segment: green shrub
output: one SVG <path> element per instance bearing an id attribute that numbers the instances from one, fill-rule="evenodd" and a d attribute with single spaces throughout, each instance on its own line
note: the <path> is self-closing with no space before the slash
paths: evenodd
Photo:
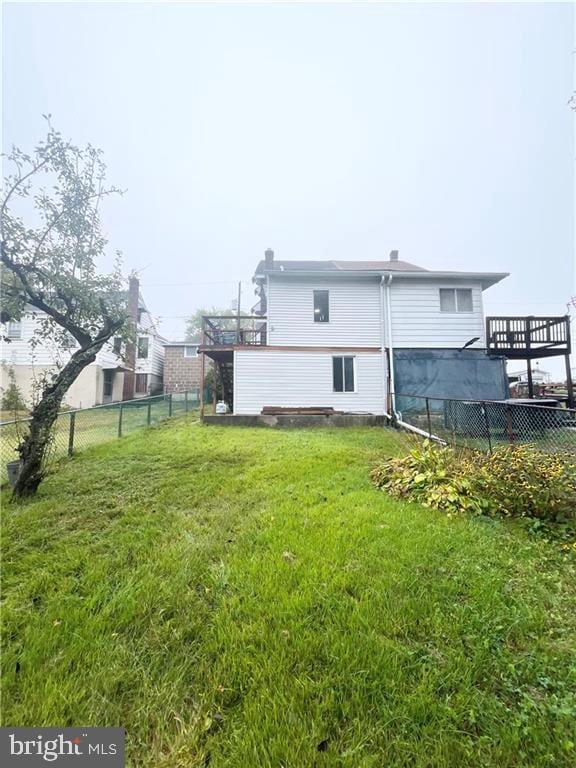
<path id="1" fill-rule="evenodd" d="M 15 412 L 26 411 L 27 405 L 17 384 L 14 370 L 11 366 L 5 367 L 5 374 L 8 380 L 8 383 L 2 394 L 0 403 L 2 410 Z"/>
<path id="2" fill-rule="evenodd" d="M 490 454 L 457 453 L 450 448 L 438 447 L 426 441 L 403 458 L 385 460 L 372 469 L 371 476 L 376 486 L 394 496 L 418 502 L 426 506 L 449 512 L 469 512 L 477 514 L 535 517 L 554 521 L 573 517 L 576 512 L 576 461 L 574 457 L 546 454 L 530 446 L 504 446 L 496 449 Z"/>

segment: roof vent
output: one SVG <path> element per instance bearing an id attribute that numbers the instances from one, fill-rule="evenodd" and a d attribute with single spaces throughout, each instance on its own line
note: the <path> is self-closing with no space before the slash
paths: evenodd
<path id="1" fill-rule="evenodd" d="M 399 253 L 398 250 L 392 250 L 390 253 L 389 260 L 392 262 L 397 262 Z"/>
<path id="2" fill-rule="evenodd" d="M 273 269 L 274 263 L 274 252 L 272 249 L 268 248 L 265 252 L 265 265 L 267 269 Z"/>

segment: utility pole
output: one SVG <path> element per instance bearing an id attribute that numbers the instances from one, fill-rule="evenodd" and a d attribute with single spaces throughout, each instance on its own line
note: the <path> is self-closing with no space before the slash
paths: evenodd
<path id="1" fill-rule="evenodd" d="M 242 285 L 240 280 L 238 286 L 237 310 L 237 328 L 236 341 L 238 345 L 240 342 L 240 336 L 241 314 L 241 287 Z"/>

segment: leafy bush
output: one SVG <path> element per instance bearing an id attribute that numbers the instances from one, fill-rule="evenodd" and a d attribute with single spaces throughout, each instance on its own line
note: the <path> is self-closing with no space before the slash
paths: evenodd
<path id="1" fill-rule="evenodd" d="M 371 476 L 376 486 L 394 496 L 418 502 L 430 507 L 449 512 L 465 511 L 478 514 L 534 517 L 553 521 L 573 517 L 576 513 L 576 458 L 543 453 L 531 446 L 522 445 L 497 447 L 491 454 L 457 454 L 453 449 L 438 447 L 426 440 L 422 445 L 414 449 L 406 457 L 385 460 L 372 469 Z"/>
<path id="2" fill-rule="evenodd" d="M 5 367 L 5 373 L 8 380 L 8 384 L 4 390 L 3 390 L 0 403 L 2 410 L 16 412 L 27 410 L 27 405 L 17 384 L 14 369 L 11 367 Z"/>

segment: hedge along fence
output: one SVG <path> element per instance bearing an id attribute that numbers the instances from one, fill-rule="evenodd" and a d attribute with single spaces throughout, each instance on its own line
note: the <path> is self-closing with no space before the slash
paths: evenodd
<path id="1" fill-rule="evenodd" d="M 56 459 L 72 455 L 77 451 L 87 447 L 121 437 L 139 429 L 159 423 L 173 416 L 185 414 L 199 406 L 199 390 L 192 390 L 179 393 L 161 395 L 82 409 L 61 412 L 54 424 L 51 443 L 45 462 L 48 468 Z M 6 463 L 20 459 L 16 449 L 31 420 L 27 418 L 0 423 L 0 484 L 4 485 L 8 479 Z"/>

